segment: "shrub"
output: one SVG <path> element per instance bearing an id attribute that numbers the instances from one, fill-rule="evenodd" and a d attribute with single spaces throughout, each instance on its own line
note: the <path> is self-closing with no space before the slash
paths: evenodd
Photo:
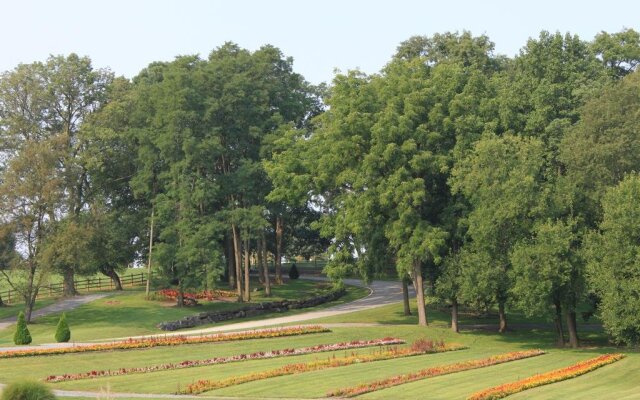
<path id="1" fill-rule="evenodd" d="M 58 342 L 68 342 L 71 336 L 69 326 L 66 320 L 66 315 L 64 312 L 61 316 L 56 328 L 55 339 Z"/>
<path id="2" fill-rule="evenodd" d="M 289 278 L 294 280 L 299 278 L 299 272 L 295 263 L 293 264 L 292 264 L 290 269 L 289 272 Z"/>
<path id="3" fill-rule="evenodd" d="M 25 317 L 23 312 L 20 312 L 18 316 L 16 331 L 14 335 L 14 343 L 17 345 L 27 345 L 31 343 L 32 339 L 29 331 L 27 325 Z"/>
<path id="4" fill-rule="evenodd" d="M 3 400 L 55 400 L 56 398 L 50 389 L 42 383 L 33 381 L 24 381 L 22 382 L 17 382 L 9 385 L 4 388 L 1 398 Z"/>

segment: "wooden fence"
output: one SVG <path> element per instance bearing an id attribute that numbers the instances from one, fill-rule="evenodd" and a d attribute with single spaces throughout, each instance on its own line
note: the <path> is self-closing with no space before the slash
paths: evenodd
<path id="1" fill-rule="evenodd" d="M 111 290 L 115 290 L 115 286 L 112 279 L 105 277 L 97 277 L 74 281 L 76 289 L 80 293 L 85 292 Z M 37 298 L 47 298 L 60 296 L 63 292 L 63 282 L 59 283 L 43 286 L 39 290 Z M 147 280 L 143 272 L 120 277 L 121 283 L 123 287 L 129 286 L 131 287 L 145 285 Z M 9 304 L 23 301 L 22 295 L 12 289 L 0 291 L 0 297 L 4 303 Z"/>

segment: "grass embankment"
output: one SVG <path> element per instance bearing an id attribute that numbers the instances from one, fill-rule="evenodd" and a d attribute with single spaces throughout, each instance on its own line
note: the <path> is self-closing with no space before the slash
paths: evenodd
<path id="1" fill-rule="evenodd" d="M 322 397 L 329 391 L 346 386 L 451 363 L 489 356 L 504 352 L 539 347 L 526 342 L 505 341 L 499 334 L 471 332 L 455 335 L 444 329 L 409 326 L 397 327 L 385 326 L 361 328 L 335 328 L 332 333 L 211 345 L 193 345 L 176 348 L 159 348 L 146 350 L 29 358 L 17 360 L 0 360 L 0 382 L 9 382 L 21 377 L 42 378 L 46 375 L 88 371 L 93 368 L 104 369 L 148 365 L 158 362 L 178 362 L 183 360 L 201 358 L 206 355 L 220 356 L 286 347 L 294 347 L 359 339 L 370 339 L 393 334 L 410 341 L 425 335 L 471 346 L 469 350 L 360 364 L 328 370 L 311 372 L 291 377 L 281 377 L 234 386 L 205 393 L 209 395 L 252 397 Z M 518 379 L 535 373 L 548 371 L 566 366 L 614 349 L 562 350 L 547 348 L 547 355 L 497 366 L 428 379 L 368 394 L 362 398 L 419 398 L 426 392 L 434 399 L 464 398 L 474 392 L 490 386 Z M 230 364 L 144 374 L 65 382 L 51 386 L 62 389 L 99 391 L 108 388 L 113 392 L 172 393 L 197 379 L 206 378 L 221 379 L 280 367 L 286 364 L 344 356 L 346 351 L 335 352 L 267 360 L 254 360 Z M 640 373 L 640 356 L 631 353 L 628 358 L 589 374 L 591 378 L 603 374 L 597 381 L 602 385 L 608 385 L 613 396 L 633 387 L 632 373 Z M 617 370 L 614 374 L 625 371 L 626 380 L 603 372 Z M 548 386 L 573 385 L 582 377 Z M 362 349 L 355 353 L 367 354 L 372 349 Z M 595 389 L 600 390 L 598 384 L 588 383 Z M 566 393 L 571 399 L 571 389 Z M 599 397 L 586 395 L 589 399 Z"/>
<path id="2" fill-rule="evenodd" d="M 200 306 L 177 308 L 173 302 L 147 301 L 142 290 L 127 290 L 121 293 L 114 293 L 107 297 L 81 306 L 74 310 L 66 312 L 71 331 L 72 340 L 77 342 L 97 340 L 104 338 L 127 337 L 148 334 L 164 334 L 156 326 L 159 322 L 174 320 L 203 311 L 219 311 L 236 309 L 247 305 L 235 302 L 203 302 Z M 294 280 L 282 285 L 274 286 L 272 296 L 267 298 L 262 291 L 252 293 L 252 302 L 259 302 L 308 297 L 321 290 L 316 282 L 301 280 Z M 33 340 L 33 344 L 49 343 L 54 341 L 53 337 L 60 314 L 53 314 L 35 320 L 29 327 Z M 317 309 L 355 300 L 368 294 L 368 289 L 348 286 L 346 295 L 334 302 L 313 308 Z M 0 346 L 13 346 L 13 326 L 0 331 Z M 215 325 L 258 319 L 267 318 L 269 314 L 262 316 L 222 322 Z M 311 309 L 290 310 L 286 315 L 313 310 Z"/>
<path id="3" fill-rule="evenodd" d="M 383 323 L 383 326 L 332 328 L 334 332 L 294 337 L 140 350 L 0 360 L 0 382 L 7 383 L 22 378 L 40 379 L 51 374 L 78 373 L 93 369 L 112 369 L 124 367 L 139 367 L 165 362 L 177 362 L 214 356 L 224 356 L 291 347 L 300 347 L 362 339 L 372 339 L 388 336 L 398 337 L 409 342 L 421 337 L 469 346 L 468 350 L 367 363 L 257 381 L 207 392 L 203 396 L 237 396 L 245 398 L 278 397 L 303 398 L 318 398 L 338 388 L 429 368 L 513 351 L 543 348 L 548 354 L 529 359 L 427 379 L 374 392 L 361 396 L 366 399 L 406 399 L 423 398 L 427 392 L 430 399 L 460 399 L 482 389 L 564 367 L 605 353 L 624 352 L 627 358 L 577 378 L 522 392 L 509 398 L 572 399 L 596 398 L 639 399 L 636 377 L 640 374 L 640 355 L 634 350 L 592 346 L 607 341 L 599 332 L 581 333 L 581 339 L 586 339 L 589 347 L 577 350 L 553 348 L 554 332 L 546 329 L 518 330 L 504 334 L 483 330 L 465 330 L 456 335 L 446 328 L 448 317 L 447 313 L 430 311 L 431 325 L 425 328 L 412 325 L 415 317 L 403 317 L 401 304 L 328 318 L 322 321 Z M 261 360 L 253 360 L 228 364 L 151 373 L 64 382 L 51 385 L 59 389 L 122 392 L 171 393 L 198 379 L 223 379 L 277 368 L 285 365 L 353 354 L 367 354 L 371 349 L 352 350 Z M 140 329 L 142 315 L 130 316 L 129 306 L 135 309 L 136 293 L 128 293 L 120 297 L 103 300 L 87 307 L 104 308 L 111 314 L 100 327 L 94 318 L 76 328 L 88 334 L 103 329 L 113 332 L 122 329 L 111 325 L 129 324 L 131 329 Z M 113 305 L 117 312 L 103 304 L 110 300 L 121 300 L 121 304 Z M 176 309 L 163 307 L 162 319 L 169 319 L 166 313 Z M 463 323 L 478 321 L 474 316 L 462 318 Z M 480 323 L 497 323 L 494 319 L 482 319 Z M 158 320 L 156 316 L 144 320 L 150 322 Z M 131 296 L 132 304 L 127 301 L 125 296 Z"/>

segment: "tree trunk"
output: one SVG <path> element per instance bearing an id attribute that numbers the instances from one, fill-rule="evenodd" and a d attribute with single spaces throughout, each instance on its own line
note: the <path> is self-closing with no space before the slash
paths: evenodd
<path id="1" fill-rule="evenodd" d="M 242 257 L 241 240 L 238 228 L 235 224 L 232 224 L 232 228 L 235 260 L 235 268 L 236 284 L 238 299 L 238 303 L 243 301 L 242 272 Z"/>
<path id="2" fill-rule="evenodd" d="M 264 273 L 264 279 L 265 293 L 266 297 L 271 297 L 271 286 L 269 272 L 267 253 L 266 238 L 265 232 L 263 230 L 261 240 L 262 244 L 262 248 L 263 256 L 262 254 Z"/>
<path id="3" fill-rule="evenodd" d="M 106 267 L 101 269 L 101 272 L 105 275 L 109 277 L 112 281 L 116 290 L 122 291 L 123 289 L 120 278 L 119 277 L 117 273 L 113 269 Z M 148 279 L 147 282 L 147 286 L 149 282 L 149 280 Z"/>
<path id="4" fill-rule="evenodd" d="M 418 316 L 418 324 L 421 326 L 428 326 L 425 302 L 422 271 L 421 264 L 420 260 L 414 260 L 413 265 L 413 276 L 412 276 L 416 293 Z"/>
<path id="5" fill-rule="evenodd" d="M 453 297 L 451 300 L 451 328 L 453 332 L 457 333 L 459 332 L 458 319 L 458 305 L 457 298 Z"/>
<path id="6" fill-rule="evenodd" d="M 264 285 L 264 270 L 263 265 L 264 259 L 263 261 L 262 241 L 259 237 L 256 241 L 256 257 L 257 265 L 258 277 L 260 285 Z"/>
<path id="7" fill-rule="evenodd" d="M 148 299 L 150 294 L 151 275 L 152 261 L 153 240 L 154 234 L 154 222 L 155 208 L 152 204 L 152 208 L 150 224 L 149 245 L 148 263 L 147 270 L 147 277 L 145 293 L 146 298 Z M 122 290 L 122 286 L 121 286 L 119 278 L 116 280 L 118 281 L 114 280 L 114 284 L 116 284 L 116 288 L 121 287 L 117 290 Z"/>
<path id="8" fill-rule="evenodd" d="M 27 323 L 31 322 L 31 318 L 34 306 L 37 298 L 38 292 L 38 288 L 33 289 L 32 287 L 32 290 L 28 296 L 25 296 L 25 318 Z"/>
<path id="9" fill-rule="evenodd" d="M 565 311 L 568 332 L 569 338 L 569 345 L 573 348 L 578 348 L 579 344 L 579 339 L 577 333 L 576 314 L 575 310 Z"/>
<path id="10" fill-rule="evenodd" d="M 74 276 L 74 270 L 70 267 L 66 267 L 63 272 L 63 297 L 72 297 L 77 295 L 77 291 L 75 287 Z"/>
<path id="11" fill-rule="evenodd" d="M 407 316 L 411 315 L 411 313 L 409 301 L 408 278 L 404 277 L 403 279 L 402 277 L 402 289 L 403 299 L 404 311 L 404 315 Z"/>
<path id="12" fill-rule="evenodd" d="M 250 301 L 250 261 L 249 240 L 245 238 L 244 252 L 245 256 L 244 263 L 244 300 L 248 302 Z"/>
<path id="13" fill-rule="evenodd" d="M 25 315 L 25 319 L 27 323 L 30 323 L 33 309 L 35 301 L 32 301 L 30 298 L 25 304 L 25 309 L 24 311 Z"/>
<path id="14" fill-rule="evenodd" d="M 507 327 L 507 321 L 505 309 L 505 301 L 501 300 L 499 300 L 499 328 L 498 332 L 500 333 L 504 333 L 506 331 Z"/>
<path id="15" fill-rule="evenodd" d="M 283 222 L 283 218 L 279 214 L 276 218 L 276 224 L 275 233 L 276 247 L 275 251 L 276 251 L 274 262 L 275 266 L 276 284 L 283 284 L 281 263 L 282 253 L 282 242 L 284 229 Z"/>
<path id="16" fill-rule="evenodd" d="M 184 306 L 184 292 L 183 288 L 182 281 L 180 281 L 178 287 L 177 306 L 181 308 Z"/>
<path id="17" fill-rule="evenodd" d="M 236 284 L 235 261 L 235 256 L 233 240 L 233 234 L 230 236 L 226 235 L 225 241 L 226 246 L 225 246 L 227 262 L 227 272 L 228 284 L 230 288 L 234 289 Z"/>
<path id="18" fill-rule="evenodd" d="M 559 301 L 555 301 L 555 310 L 556 312 L 554 318 L 554 325 L 556 333 L 556 343 L 558 347 L 564 347 L 564 335 L 561 317 L 562 315 L 561 305 Z"/>

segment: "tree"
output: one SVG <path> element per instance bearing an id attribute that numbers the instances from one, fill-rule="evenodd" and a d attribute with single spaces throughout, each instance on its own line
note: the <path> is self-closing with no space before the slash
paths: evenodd
<path id="1" fill-rule="evenodd" d="M 11 258 L 11 262 L 0 271 L 10 286 L 20 294 L 24 301 L 27 321 L 31 319 L 31 313 L 39 290 L 46 281 L 50 270 L 50 265 L 42 262 L 42 249 L 55 216 L 56 206 L 60 204 L 63 196 L 60 187 L 61 181 L 57 173 L 58 151 L 58 143 L 54 140 L 45 140 L 41 142 L 32 142 L 22 145 L 21 151 L 7 162 L 0 184 L 0 208 L 3 220 L 3 229 L 13 242 L 14 257 Z"/>
<path id="2" fill-rule="evenodd" d="M 93 70 L 90 59 L 72 54 L 67 57 L 61 56 L 52 56 L 44 63 L 22 64 L 12 71 L 3 74 L 0 84 L 0 110 L 3 140 L 3 161 L 7 166 L 4 173 L 6 180 L 15 179 L 29 180 L 33 184 L 36 178 L 42 180 L 40 185 L 28 185 L 18 181 L 22 187 L 20 198 L 10 194 L 4 198 L 4 206 L 11 209 L 3 215 L 12 215 L 9 220 L 14 221 L 23 217 L 22 227 L 29 219 L 32 229 L 24 230 L 19 240 L 23 242 L 31 240 L 33 245 L 45 238 L 45 226 L 63 218 L 76 218 L 86 205 L 85 196 L 89 180 L 86 170 L 78 161 L 84 147 L 77 135 L 80 125 L 86 116 L 98 108 L 103 100 L 106 87 L 113 77 L 107 70 Z M 74 265 L 60 265 L 64 273 L 65 295 L 75 295 L 73 284 Z M 30 270 L 35 271 L 34 254 L 25 255 Z M 39 209 L 25 199 L 38 197 Z M 22 204 L 21 217 L 11 208 Z M 48 198 L 40 200 L 46 189 Z M 21 174 L 27 174 L 22 178 L 17 178 Z"/>
<path id="3" fill-rule="evenodd" d="M 533 229 L 534 235 L 532 239 L 526 238 L 515 245 L 511 254 L 510 259 L 513 268 L 511 272 L 513 284 L 511 290 L 516 304 L 530 316 L 534 315 L 552 317 L 557 335 L 557 346 L 564 347 L 564 336 L 562 322 L 562 310 L 565 305 L 575 304 L 576 293 L 581 293 L 580 287 L 573 287 L 582 283 L 579 279 L 581 276 L 575 268 L 581 262 L 575 259 L 578 253 L 576 248 L 579 243 L 579 237 L 575 231 L 576 223 L 568 224 L 561 220 L 554 221 L 548 220 L 540 223 Z M 570 316 L 571 312 L 569 307 L 567 322 L 572 346 L 577 348 L 577 336 L 575 324 L 575 319 Z"/>
<path id="4" fill-rule="evenodd" d="M 639 280 L 640 228 L 640 206 L 637 200 L 640 195 L 640 177 L 636 174 L 630 174 L 617 185 L 607 190 L 602 202 L 603 212 L 603 219 L 599 227 L 599 232 L 593 232 L 588 237 L 585 248 L 585 256 L 587 260 L 587 275 L 590 286 L 600 298 L 599 312 L 605 327 L 616 343 L 636 344 L 640 342 L 640 303 L 638 295 Z"/>
<path id="5" fill-rule="evenodd" d="M 49 129 L 65 146 L 59 165 L 59 172 L 64 190 L 65 199 L 63 205 L 59 211 L 68 218 L 74 219 L 78 217 L 86 205 L 88 187 L 90 183 L 86 168 L 80 160 L 84 147 L 84 142 L 78 138 L 79 127 L 89 114 L 97 110 L 106 99 L 106 91 L 114 75 L 108 70 L 93 68 L 89 57 L 80 57 L 74 54 L 67 56 L 50 56 L 44 67 L 44 87 L 48 94 L 47 101 L 47 118 L 45 122 Z M 81 264 L 60 264 L 60 270 L 64 279 L 64 295 L 69 296 L 75 295 L 74 276 L 76 270 L 81 268 Z"/>
<path id="6" fill-rule="evenodd" d="M 468 200 L 472 207 L 467 219 L 468 235 L 471 240 L 470 247 L 470 254 L 476 253 L 477 262 L 474 267 L 466 270 L 464 274 L 466 290 L 470 293 L 480 294 L 487 300 L 498 302 L 500 319 L 499 332 L 505 332 L 507 325 L 505 308 L 512 283 L 509 277 L 511 263 L 509 256 L 515 244 L 529 233 L 543 194 L 542 176 L 544 164 L 544 145 L 540 140 L 533 138 L 525 138 L 509 135 L 502 137 L 488 135 L 475 144 L 473 152 L 466 158 L 455 166 L 452 172 L 451 182 L 454 193 L 462 193 Z"/>

